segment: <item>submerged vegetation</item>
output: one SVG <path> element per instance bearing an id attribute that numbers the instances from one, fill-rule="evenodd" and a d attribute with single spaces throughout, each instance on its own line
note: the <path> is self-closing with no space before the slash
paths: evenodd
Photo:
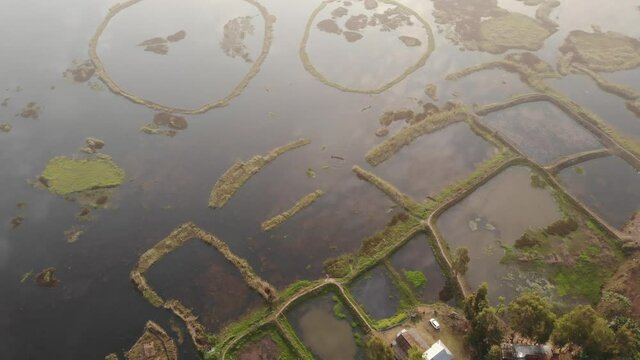
<path id="1" fill-rule="evenodd" d="M 222 208 L 229 200 L 252 176 L 256 174 L 264 167 L 281 155 L 287 152 L 309 144 L 311 141 L 307 139 L 299 139 L 283 146 L 279 147 L 264 155 L 257 155 L 247 161 L 238 161 L 221 176 L 214 186 L 211 193 L 209 203 L 209 207 L 214 208 Z"/>
<path id="2" fill-rule="evenodd" d="M 640 66 L 640 40 L 615 32 L 607 32 L 595 31 L 591 33 L 583 31 L 578 30 L 570 32 L 564 43 L 560 48 L 564 61 L 571 63 L 578 63 L 593 71 L 604 71 L 609 72 L 630 69 Z"/>
<path id="3" fill-rule="evenodd" d="M 297 201 L 295 205 L 291 208 L 262 223 L 261 226 L 264 231 L 268 231 L 273 229 L 286 221 L 305 208 L 309 206 L 325 193 L 321 190 L 316 190 Z"/>

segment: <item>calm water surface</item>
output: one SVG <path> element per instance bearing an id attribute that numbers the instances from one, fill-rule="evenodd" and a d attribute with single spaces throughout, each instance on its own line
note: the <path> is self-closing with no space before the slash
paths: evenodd
<path id="1" fill-rule="evenodd" d="M 515 75 L 491 70 L 453 82 L 443 80 L 448 73 L 501 56 L 465 50 L 445 37 L 447 24 L 436 24 L 432 1 L 404 0 L 399 2 L 411 10 L 408 23 L 389 32 L 373 26 L 365 27 L 362 40 L 351 42 L 345 36 L 321 31 L 317 26 L 339 3 L 330 4 L 313 16 L 319 1 L 263 0 L 259 3 L 275 21 L 270 42 L 263 12 L 251 2 L 230 0 L 142 1 L 118 13 L 107 23 L 95 49 L 110 77 L 129 95 L 165 106 L 196 108 L 239 91 L 227 106 L 185 117 L 190 126 L 173 137 L 147 135 L 139 131 L 158 112 L 108 91 L 95 77 L 88 83 L 79 84 L 63 79 L 63 71 L 88 58 L 88 42 L 116 0 L 53 2 L 0 0 L 3 10 L 0 14 L 0 101 L 8 99 L 0 109 L 0 123 L 12 123 L 13 131 L 0 135 L 0 272 L 0 344 L 3 358 L 14 359 L 102 359 L 107 353 L 126 351 L 142 332 L 145 322 L 152 319 L 169 331 L 170 312 L 152 307 L 133 287 L 128 277 L 139 256 L 184 222 L 191 221 L 225 241 L 237 255 L 246 258 L 259 275 L 281 288 L 298 279 L 321 278 L 323 260 L 359 248 L 362 239 L 383 228 L 396 211 L 386 196 L 354 175 L 350 168 L 355 164 L 377 173 L 419 200 L 463 177 L 494 152 L 492 148 L 461 123 L 419 139 L 378 168 L 368 167 L 363 154 L 382 140 L 374 135 L 381 113 L 426 100 L 425 84 L 437 84 L 439 106 L 452 99 L 483 104 L 530 91 Z M 527 168 L 513 168 L 504 173 L 445 214 L 438 223 L 453 248 L 466 244 L 472 251 L 470 282 L 493 281 L 500 273 L 497 253 L 487 255 L 482 249 L 495 245 L 496 235 L 482 230 L 469 234 L 468 221 L 480 216 L 495 225 L 503 242 L 513 242 L 528 226 L 541 226 L 558 218 L 557 209 L 548 193 L 530 188 Z M 149 271 L 154 284 L 164 296 L 177 298 L 214 314 L 205 321 L 215 330 L 243 313 L 231 300 L 240 295 L 251 308 L 252 298 L 238 282 L 233 268 L 196 242 L 164 259 Z M 93 221 L 82 225 L 76 218 L 79 206 L 28 184 L 40 174 L 50 158 L 60 155 L 72 156 L 90 135 L 105 140 L 104 152 L 126 171 L 126 182 L 114 191 L 111 209 L 93 211 Z M 599 1 L 563 1 L 551 16 L 561 25 L 536 54 L 555 65 L 558 47 L 571 29 L 589 30 L 591 24 L 639 37 L 637 1 L 625 0 L 604 8 Z M 213 183 L 235 162 L 267 151 L 301 137 L 312 139 L 311 145 L 283 155 L 250 180 L 223 209 L 211 210 L 206 206 Z M 554 85 L 631 136 L 640 135 L 622 102 L 596 90 L 586 98 L 582 93 L 592 81 L 585 77 L 569 76 Z M 261 232 L 259 223 L 289 208 L 297 199 L 319 188 L 326 194 L 288 222 L 269 233 Z M 61 285 L 52 289 L 37 287 L 31 279 L 21 284 L 23 273 L 55 266 Z M 147 51 L 139 43 L 157 37 L 166 37 L 184 29 L 185 39 L 168 45 L 166 56 Z M 305 321 L 325 321 L 324 331 L 352 331 L 331 317 L 331 307 Z M 38 121 L 14 116 L 32 100 L 42 108 Z M 518 1 L 502 0 L 497 5 L 532 16 L 535 11 Z M 85 232 L 75 244 L 66 243 L 64 231 L 81 224 Z M 389 8 L 385 2 L 376 10 L 359 9 L 356 3 L 347 18 L 335 20 L 344 31 L 348 17 L 365 10 L 371 15 Z M 299 55 L 306 29 L 309 35 L 304 48 L 318 76 L 306 69 Z M 346 358 L 358 357 L 355 342 L 334 344 Z M 181 360 L 198 358 L 188 340 L 181 348 Z M 624 189 L 637 185 L 637 175 L 620 177 Z M 393 82 L 398 82 L 383 92 L 371 94 L 339 90 L 373 91 Z M 242 37 L 231 30 L 244 21 L 250 23 Z M 419 40 L 419 45 L 409 46 L 398 39 L 403 35 Z M 8 220 L 19 215 L 26 220 L 14 230 Z M 625 214 L 639 206 L 628 199 L 623 200 Z M 433 44 L 435 49 L 421 67 L 420 59 Z M 563 138 L 564 146 L 573 150 L 574 139 Z M 513 198 L 527 204 L 512 210 Z M 623 82 L 626 75 L 611 74 L 611 79 Z M 224 36 L 240 41 L 230 47 Z M 201 293 L 216 294 L 204 302 Z M 306 175 L 309 168 L 317 173 L 314 179 Z M 637 79 L 637 70 L 624 73 Z M 315 326 L 306 326 L 312 337 Z"/>

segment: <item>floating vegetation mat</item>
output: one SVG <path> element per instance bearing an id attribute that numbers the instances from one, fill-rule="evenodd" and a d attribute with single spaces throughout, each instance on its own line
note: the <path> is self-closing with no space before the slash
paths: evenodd
<path id="1" fill-rule="evenodd" d="M 583 31 L 577 30 L 569 33 L 564 43 L 560 48 L 562 55 L 559 67 L 566 66 L 566 63 L 579 63 L 591 70 L 598 71 L 612 72 L 622 70 L 635 68 L 640 66 L 640 40 L 632 38 L 622 34 L 614 32 L 603 32 L 597 31 L 590 33 Z"/>
<path id="2" fill-rule="evenodd" d="M 261 226 L 264 231 L 268 231 L 273 229 L 283 223 L 296 214 L 300 211 L 309 206 L 325 193 L 321 190 L 316 190 L 297 201 L 293 207 L 274 217 L 262 223 Z"/>
<path id="3" fill-rule="evenodd" d="M 251 16 L 244 16 L 235 18 L 229 21 L 224 25 L 223 34 L 223 38 L 220 42 L 220 46 L 226 55 L 233 58 L 240 57 L 246 62 L 249 63 L 253 62 L 250 55 L 247 47 L 244 43 L 245 38 L 249 35 L 253 35 L 255 30 L 253 25 Z"/>
<path id="4" fill-rule="evenodd" d="M 251 177 L 257 173 L 264 167 L 281 155 L 288 151 L 292 150 L 308 144 L 312 141 L 305 139 L 300 139 L 275 149 L 269 153 L 264 155 L 257 155 L 245 162 L 241 161 L 236 163 L 221 176 L 214 186 L 210 196 L 209 207 L 214 208 L 222 208 L 228 201 Z"/>
<path id="5" fill-rule="evenodd" d="M 228 105 L 233 99 L 241 94 L 248 85 L 252 78 L 256 76 L 270 49 L 273 35 L 273 25 L 276 19 L 259 3 L 255 0 L 243 0 L 255 7 L 264 19 L 264 38 L 261 51 L 246 74 L 228 95 L 220 99 L 211 101 L 197 108 L 181 108 L 164 105 L 141 97 L 124 90 L 112 79 L 97 52 L 98 43 L 104 31 L 115 16 L 132 6 L 144 0 L 129 0 L 111 7 L 108 14 L 98 26 L 89 44 L 89 51 L 90 59 L 94 64 L 96 74 L 112 92 L 125 98 L 135 103 L 144 105 L 152 109 L 171 113 L 198 114 L 204 113 L 212 109 Z M 186 32 L 180 31 L 165 38 L 156 38 L 147 40 L 140 45 L 151 41 L 155 44 L 144 44 L 146 50 L 162 54 L 168 52 L 168 43 L 179 41 L 186 37 Z M 242 38 L 242 34 L 238 33 L 237 39 Z M 224 35 L 231 34 L 229 29 Z M 238 54 L 242 55 L 242 50 Z"/>
<path id="6" fill-rule="evenodd" d="M 549 19 L 551 11 L 561 3 L 554 0 L 540 2 L 535 19 L 519 13 L 513 13 L 499 7 L 496 1 L 488 0 L 434 0 L 434 17 L 438 23 L 447 25 L 446 37 L 455 43 L 460 44 L 469 50 L 478 50 L 493 53 L 502 53 L 511 49 L 539 50 L 547 38 L 556 31 L 557 24 Z"/>
<path id="7" fill-rule="evenodd" d="M 152 122 L 146 125 L 140 129 L 142 132 L 151 135 L 156 135 L 160 134 L 165 135 L 169 137 L 173 137 L 177 135 L 178 131 L 186 129 L 188 127 L 188 123 L 186 119 L 182 116 L 174 115 L 166 112 L 162 112 L 155 115 Z"/>
<path id="8" fill-rule="evenodd" d="M 13 126 L 11 124 L 7 123 L 2 123 L 4 124 L 0 124 L 0 131 L 6 133 L 10 132 L 13 128 Z"/>
<path id="9" fill-rule="evenodd" d="M 544 42 L 553 32 L 537 21 L 525 15 L 514 13 L 508 13 L 507 15 L 495 17 L 484 21 L 480 24 L 480 38 L 478 41 L 478 48 L 480 50 L 492 53 L 502 53 L 510 49 L 514 49 L 537 50 L 542 48 Z"/>
<path id="10" fill-rule="evenodd" d="M 41 107 L 35 102 L 29 102 L 21 111 L 18 115 L 22 117 L 23 118 L 29 118 L 34 120 L 38 120 L 40 116 L 41 111 Z"/>
<path id="11" fill-rule="evenodd" d="M 166 55 L 169 51 L 169 47 L 170 43 L 175 42 L 181 41 L 186 37 L 186 33 L 183 29 L 165 38 L 159 37 L 148 39 L 137 45 L 143 47 L 145 51 L 150 52 L 161 55 Z"/>
<path id="12" fill-rule="evenodd" d="M 434 48 L 434 40 L 432 31 L 428 23 L 415 11 L 393 0 L 357 0 L 343 2 L 323 1 L 312 13 L 306 27 L 300 47 L 300 57 L 306 70 L 319 80 L 325 84 L 343 91 L 350 92 L 376 94 L 387 90 L 424 65 Z M 346 85 L 330 79 L 317 68 L 314 64 L 308 52 L 308 44 L 311 33 L 314 29 L 341 37 L 348 43 L 359 42 L 372 34 L 371 29 L 378 29 L 381 35 L 391 33 L 397 38 L 397 42 L 407 48 L 424 48 L 415 62 L 390 81 L 377 87 L 369 88 L 358 88 Z M 427 44 L 423 44 L 423 41 L 413 36 L 408 36 L 404 31 L 412 30 L 419 27 L 423 31 Z M 330 12 L 325 11 L 328 6 L 331 10 Z M 320 18 L 326 14 L 327 18 Z M 364 5 L 355 7 L 361 3 Z M 414 35 L 414 31 L 409 34 Z"/>
<path id="13" fill-rule="evenodd" d="M 88 159 L 74 159 L 64 156 L 60 156 L 54 158 L 49 161 L 39 180 L 50 192 L 60 195 L 68 195 L 74 193 L 103 188 L 115 187 L 120 185 L 124 182 L 125 173 L 123 169 L 110 159 L 99 157 Z"/>
<path id="14" fill-rule="evenodd" d="M 150 321 L 146 324 L 144 333 L 136 342 L 129 351 L 126 352 L 125 357 L 128 360 L 177 360 L 178 358 L 176 345 L 172 338 L 167 334 L 165 330 L 153 321 Z"/>
<path id="15" fill-rule="evenodd" d="M 91 79 L 95 73 L 95 66 L 91 60 L 86 60 L 80 63 L 74 62 L 74 66 L 66 70 L 63 74 L 64 78 L 72 81 L 78 83 L 82 83 L 86 82 Z"/>

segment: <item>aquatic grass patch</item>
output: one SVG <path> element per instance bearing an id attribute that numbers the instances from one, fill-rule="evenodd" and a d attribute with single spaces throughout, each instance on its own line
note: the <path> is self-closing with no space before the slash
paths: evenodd
<path id="1" fill-rule="evenodd" d="M 612 273 L 612 272 L 593 260 L 585 251 L 578 258 L 576 262 L 573 266 L 561 266 L 556 269 L 554 274 L 550 280 L 556 287 L 558 295 L 563 296 L 569 295 L 572 296 L 582 296 L 587 298 L 593 303 L 597 303 L 600 297 L 600 291 L 603 286 Z"/>
<path id="2" fill-rule="evenodd" d="M 423 272 L 418 270 L 413 271 L 409 270 L 404 270 L 403 272 L 405 277 L 411 284 L 414 288 L 414 289 L 418 289 L 422 287 L 426 284 L 427 280 L 427 279 Z"/>
<path id="3" fill-rule="evenodd" d="M 52 159 L 48 162 L 44 170 L 40 176 L 40 182 L 51 192 L 55 194 L 64 196 L 74 193 L 103 188 L 116 187 L 123 183 L 125 176 L 125 171 L 121 168 L 110 158 L 97 157 L 88 159 L 74 159 L 64 156 L 60 156 Z"/>
<path id="4" fill-rule="evenodd" d="M 543 24 L 525 15 L 514 13 L 508 13 L 501 16 L 493 17 L 482 22 L 479 27 L 480 33 L 480 38 L 478 44 L 479 49 L 485 51 L 492 53 L 502 53 L 509 49 L 521 49 L 534 51 L 542 48 L 544 42 L 553 32 Z"/>

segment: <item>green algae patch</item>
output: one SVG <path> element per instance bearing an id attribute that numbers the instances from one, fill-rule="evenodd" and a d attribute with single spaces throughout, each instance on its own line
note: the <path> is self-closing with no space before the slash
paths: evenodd
<path id="1" fill-rule="evenodd" d="M 303 138 L 277 148 L 270 152 L 264 155 L 257 155 L 247 161 L 238 161 L 222 175 L 213 188 L 210 196 L 209 207 L 214 208 L 222 208 L 229 200 L 251 177 L 257 173 L 264 167 L 281 155 L 291 150 L 301 147 L 310 143 L 311 141 Z"/>
<path id="2" fill-rule="evenodd" d="M 261 224 L 263 231 L 268 231 L 273 229 L 286 221 L 302 210 L 309 206 L 313 203 L 320 197 L 325 193 L 321 190 L 316 190 L 297 201 L 295 205 L 291 208 L 282 213 L 277 215 L 269 220 L 265 221 Z"/>
<path id="3" fill-rule="evenodd" d="M 413 287 L 417 289 L 425 285 L 427 281 L 426 277 L 422 271 L 416 271 L 404 270 L 404 274 L 407 279 L 411 284 Z"/>
<path id="4" fill-rule="evenodd" d="M 509 13 L 505 15 L 496 17 L 483 21 L 480 26 L 480 33 L 481 39 L 478 43 L 480 50 L 492 53 L 501 53 L 511 49 L 539 50 L 543 45 L 544 41 L 553 33 L 537 21 L 524 15 L 516 13 Z"/>
<path id="5" fill-rule="evenodd" d="M 144 333 L 136 342 L 129 351 L 125 352 L 125 358 L 128 360 L 140 360 L 149 359 L 178 360 L 177 347 L 173 340 L 162 327 L 152 321 L 150 321 L 146 324 Z"/>
<path id="6" fill-rule="evenodd" d="M 59 156 L 50 160 L 47 165 L 41 176 L 46 182 L 48 190 L 59 195 L 66 195 L 78 192 L 102 188 L 117 187 L 123 183 L 125 176 L 125 171 L 112 161 L 114 160 L 103 158 L 81 159 L 74 159 L 63 156 Z"/>
<path id="7" fill-rule="evenodd" d="M 560 48 L 560 52 L 572 61 L 570 62 L 579 63 L 594 71 L 601 71 L 610 72 L 634 68 L 640 66 L 640 41 L 622 34 L 614 32 L 597 32 L 590 33 L 583 31 L 576 30 L 569 33 L 564 43 Z"/>

